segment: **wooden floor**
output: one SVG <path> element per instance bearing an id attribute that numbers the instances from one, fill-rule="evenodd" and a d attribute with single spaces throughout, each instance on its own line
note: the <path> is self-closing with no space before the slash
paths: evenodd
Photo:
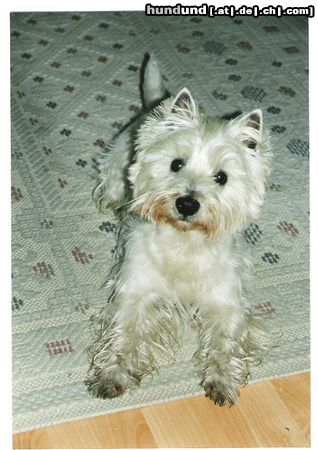
<path id="1" fill-rule="evenodd" d="M 139 409 L 53 426 L 43 429 L 14 435 L 13 448 L 18 449 L 63 448 L 124 448 L 185 447 L 310 447 L 310 375 L 307 373 L 251 385 L 243 389 L 236 405 L 232 408 L 215 406 L 206 397 L 197 397 Z"/>

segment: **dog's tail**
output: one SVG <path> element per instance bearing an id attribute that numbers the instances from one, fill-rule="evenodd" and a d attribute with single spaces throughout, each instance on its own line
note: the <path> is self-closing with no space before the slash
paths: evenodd
<path id="1" fill-rule="evenodd" d="M 165 87 L 162 76 L 160 72 L 158 64 L 156 60 L 153 55 L 146 54 L 143 64 L 141 72 L 141 93 L 143 104 L 144 109 L 148 109 L 154 107 L 161 101 L 169 95 L 169 93 Z"/>

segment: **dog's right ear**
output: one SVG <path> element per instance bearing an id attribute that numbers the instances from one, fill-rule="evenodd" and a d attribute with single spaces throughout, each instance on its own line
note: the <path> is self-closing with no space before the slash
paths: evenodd
<path id="1" fill-rule="evenodd" d="M 248 148 L 253 149 L 257 149 L 257 146 L 263 138 L 263 121 L 262 112 L 260 109 L 256 109 L 251 112 L 243 115 L 237 119 L 237 123 L 241 128 L 240 139 Z"/>
<path id="2" fill-rule="evenodd" d="M 177 95 L 171 107 L 171 112 L 175 114 L 183 115 L 187 116 L 192 119 L 193 118 L 197 115 L 197 106 L 190 92 L 187 88 L 183 88 Z"/>

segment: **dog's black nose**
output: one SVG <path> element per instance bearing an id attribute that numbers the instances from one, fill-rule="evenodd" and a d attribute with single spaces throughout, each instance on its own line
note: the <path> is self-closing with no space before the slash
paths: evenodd
<path id="1" fill-rule="evenodd" d="M 187 196 L 179 197 L 177 198 L 175 203 L 177 209 L 179 213 L 185 216 L 190 216 L 194 215 L 198 211 L 200 207 L 200 203 L 195 199 L 189 195 Z"/>

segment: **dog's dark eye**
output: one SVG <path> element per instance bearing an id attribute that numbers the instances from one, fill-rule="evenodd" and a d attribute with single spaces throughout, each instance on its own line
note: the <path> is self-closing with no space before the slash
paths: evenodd
<path id="1" fill-rule="evenodd" d="M 215 180 L 218 184 L 222 185 L 226 184 L 226 183 L 228 179 L 227 174 L 225 172 L 221 171 L 220 171 L 216 174 L 215 179 Z"/>
<path id="2" fill-rule="evenodd" d="M 173 172 L 177 172 L 181 170 L 184 165 L 184 161 L 181 159 L 176 159 L 174 160 L 173 160 L 170 167 Z"/>

